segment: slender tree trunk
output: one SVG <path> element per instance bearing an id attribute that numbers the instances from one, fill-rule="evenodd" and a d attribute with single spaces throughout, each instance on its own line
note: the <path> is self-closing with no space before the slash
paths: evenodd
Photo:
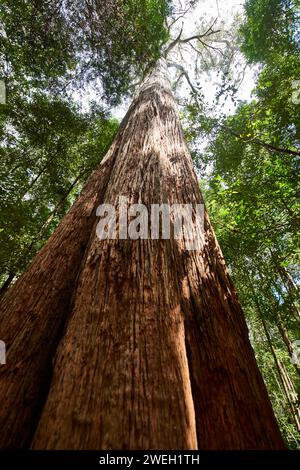
<path id="1" fill-rule="evenodd" d="M 29 252 L 30 252 L 36 242 L 41 239 L 44 234 L 45 231 L 48 227 L 57 213 L 59 212 L 67 198 L 75 187 L 79 181 L 86 171 L 85 169 L 82 169 L 75 179 L 66 191 L 52 211 L 46 220 L 42 225 L 38 233 L 32 242 L 26 247 L 22 253 L 24 257 Z"/>
<path id="2" fill-rule="evenodd" d="M 65 202 L 67 198 L 76 186 L 77 184 L 83 176 L 87 171 L 87 170 L 83 168 L 79 173 L 72 183 L 61 198 L 58 203 L 54 208 L 47 219 L 42 225 L 36 238 L 39 239 L 41 238 L 44 232 L 52 221 L 55 216 L 60 210 Z"/>
<path id="3" fill-rule="evenodd" d="M 293 279 L 286 269 L 285 268 L 281 266 L 277 266 L 278 273 L 280 274 L 281 278 L 287 289 L 292 299 L 292 303 L 293 307 L 292 312 L 297 320 L 300 321 L 299 297 L 299 287 L 295 284 Z"/>
<path id="4" fill-rule="evenodd" d="M 17 353 L 7 359 L 7 371 L 13 369 L 28 341 L 34 354 L 35 374 L 31 371 L 30 384 L 34 383 L 34 399 L 39 399 L 40 406 L 31 405 L 31 414 L 38 424 L 31 446 L 36 449 L 280 449 L 284 447 L 265 387 L 255 361 L 242 311 L 226 270 L 224 262 L 207 215 L 203 235 L 206 242 L 200 251 L 186 251 L 181 240 L 160 240 L 146 239 L 130 240 L 110 239 L 100 241 L 96 235 L 96 224 L 92 216 L 100 200 L 116 205 L 120 195 L 128 197 L 130 203 L 157 204 L 162 203 L 201 204 L 203 200 L 184 139 L 175 102 L 165 78 L 157 71 L 145 81 L 129 110 L 113 147 L 114 163 L 108 170 L 109 180 L 100 196 L 94 188 L 100 184 L 101 168 L 89 182 L 84 194 L 65 218 L 62 225 L 73 236 L 66 236 L 60 226 L 25 275 L 11 297 L 6 317 L 11 318 L 5 335 L 11 334 L 21 313 L 16 314 L 17 307 L 26 313 L 19 342 L 17 333 L 10 340 L 11 348 L 23 341 Z M 0 396 L 6 398 L 7 418 L 22 407 L 17 395 L 12 400 L 6 391 L 11 387 L 22 393 L 28 388 L 27 375 L 20 369 L 11 374 Z M 31 300 L 25 308 L 23 301 L 32 277 L 41 276 L 39 259 L 46 250 L 42 266 L 48 287 L 40 281 L 40 289 L 29 293 Z M 68 218 L 83 210 L 89 204 L 89 223 L 71 228 Z M 43 391 L 38 373 L 44 368 L 50 373 L 50 362 L 56 350 L 53 372 L 49 380 L 49 390 Z M 73 245 L 83 230 L 85 254 L 75 256 Z M 15 432 L 15 444 L 30 422 L 17 416 L 19 425 Z M 56 266 L 56 276 L 51 273 L 51 261 Z M 9 429 L 3 420 L 2 430 L 6 435 Z M 53 295 L 53 286 L 61 292 Z M 68 302 L 62 298 L 66 290 Z M 30 311 L 32 303 L 35 309 L 34 315 Z M 67 259 L 64 250 L 71 250 Z M 70 306 L 71 290 L 74 297 Z"/>
<path id="5" fill-rule="evenodd" d="M 272 307 L 272 314 L 276 325 L 290 357 L 291 358 L 293 357 L 294 349 L 293 344 L 290 339 L 288 331 L 286 328 L 280 313 L 280 307 L 278 303 L 278 299 L 275 299 L 274 294 L 272 291 L 273 287 L 281 298 L 283 295 L 276 282 L 272 279 L 269 282 L 267 294 L 269 305 L 273 306 Z M 294 315 L 295 319 L 298 320 L 295 312 L 297 313 L 297 306 L 293 301 L 293 306 L 296 309 L 291 309 L 291 311 Z M 260 271 L 259 267 L 257 265 L 256 268 L 259 274 L 259 278 L 264 282 L 265 280 L 263 275 Z M 300 369 L 299 364 L 295 363 L 293 365 L 298 375 L 300 375 Z M 280 275 L 280 272 L 275 263 L 274 268 Z M 248 276 L 249 282 L 249 286 L 253 284 L 251 280 Z M 273 259 L 275 259 L 273 253 L 271 252 Z M 282 277 L 282 281 L 285 282 L 285 281 Z M 253 290 L 254 296 L 255 294 Z"/>
<path id="6" fill-rule="evenodd" d="M 264 331 L 272 354 L 277 372 L 281 383 L 282 388 L 286 396 L 288 405 L 289 405 L 291 416 L 298 431 L 300 431 L 300 424 L 299 407 L 297 404 L 297 395 L 294 388 L 293 384 L 288 376 L 282 363 L 278 358 L 274 347 L 272 341 L 267 325 L 264 319 L 259 305 L 257 304 L 258 313 L 263 326 Z"/>
<path id="7" fill-rule="evenodd" d="M 70 186 L 64 194 L 47 219 L 43 224 L 40 229 L 38 233 L 32 242 L 27 246 L 26 245 L 17 258 L 18 262 L 21 262 L 24 257 L 28 255 L 31 251 L 35 243 L 40 240 L 44 233 L 47 228 L 55 216 L 59 211 L 62 207 L 69 194 L 70 194 L 79 181 L 86 171 L 83 169 L 78 175 Z M 0 298 L 6 293 L 11 283 L 16 276 L 18 277 L 18 273 L 10 272 L 8 277 L 0 289 Z"/>
<path id="8" fill-rule="evenodd" d="M 253 295 L 253 299 L 256 309 L 259 318 L 262 324 L 265 335 L 273 358 L 277 374 L 280 381 L 280 387 L 285 394 L 291 417 L 298 431 L 299 431 L 299 413 L 298 396 L 294 388 L 292 381 L 285 370 L 284 366 L 278 358 L 267 324 L 265 320 L 263 312 L 261 308 L 260 303 L 257 299 L 255 290 L 253 288 L 250 276 L 247 274 L 248 281 L 248 285 L 251 290 Z M 278 321 L 280 320 L 280 316 L 276 312 L 276 306 L 274 302 L 274 298 L 272 296 L 269 300 L 275 309 L 276 325 L 280 332 Z"/>
<path id="9" fill-rule="evenodd" d="M 273 261 L 274 269 L 279 275 L 282 281 L 290 296 L 291 296 L 293 308 L 291 313 L 293 314 L 296 320 L 300 320 L 299 297 L 299 287 L 295 283 L 292 277 L 285 267 L 280 264 L 280 260 L 275 252 L 270 249 L 270 254 Z M 274 286 L 277 291 L 278 287 L 274 281 Z M 280 291 L 279 293 L 281 296 L 282 294 Z"/>
<path id="10" fill-rule="evenodd" d="M 294 351 L 293 345 L 290 339 L 288 331 L 285 326 L 280 311 L 280 307 L 277 299 L 275 299 L 274 295 L 269 288 L 268 295 L 268 299 L 269 303 L 272 307 L 272 313 L 274 320 L 275 325 L 276 325 L 283 342 L 286 347 L 287 352 L 292 359 Z M 298 375 L 300 376 L 300 366 L 296 363 L 293 365 Z M 273 280 L 272 282 L 273 286 L 277 291 L 279 295 L 282 295 L 282 291 L 281 293 L 277 285 Z M 262 280 L 262 276 L 260 273 L 260 277 Z M 251 282 L 251 280 L 248 281 Z"/>

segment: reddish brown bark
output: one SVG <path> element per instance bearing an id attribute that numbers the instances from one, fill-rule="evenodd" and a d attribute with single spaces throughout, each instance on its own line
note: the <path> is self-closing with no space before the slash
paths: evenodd
<path id="1" fill-rule="evenodd" d="M 74 255 L 70 256 L 68 265 L 60 268 L 52 281 L 46 261 L 44 265 L 50 292 L 56 278 L 58 289 L 69 292 L 65 278 L 70 278 L 73 264 L 79 276 L 74 287 L 75 275 L 72 279 L 73 300 L 71 309 L 59 298 L 45 309 L 39 300 L 46 297 L 44 290 L 28 294 L 37 307 L 34 319 L 43 317 L 37 325 L 44 333 L 37 333 L 29 321 L 25 322 L 20 338 L 26 342 L 25 331 L 29 333 L 35 360 L 40 367 L 49 362 L 58 342 L 58 331 L 68 317 L 62 339 L 56 352 L 49 390 L 32 443 L 35 449 L 281 449 L 283 444 L 266 391 L 255 361 L 242 311 L 228 276 L 222 256 L 207 216 L 205 224 L 205 243 L 202 250 L 186 251 L 181 240 L 98 240 L 91 216 L 89 225 L 81 228 L 90 238 L 82 263 Z M 128 197 L 131 203 L 203 203 L 190 155 L 185 143 L 174 100 L 165 82 L 154 76 L 145 84 L 133 103 L 123 124 L 122 136 L 115 150 L 115 163 L 110 169 L 109 181 L 101 198 L 88 196 L 90 212 L 98 200 L 115 204 L 120 195 Z M 19 306 L 31 278 L 26 274 L 19 282 L 19 293 L 15 295 Z M 18 412 L 21 406 L 20 401 L 14 406 L 12 401 L 6 403 L 7 415 Z M 61 267 L 64 261 L 52 238 L 47 245 L 59 258 Z M 42 339 L 46 336 L 51 345 L 40 360 Z M 20 370 L 8 379 L 12 387 L 17 376 L 21 382 L 26 379 Z M 16 433 L 21 433 L 30 422 L 24 418 Z M 7 360 L 8 373 L 14 361 L 20 360 L 20 355 Z M 74 215 L 83 208 L 79 200 L 72 210 Z M 45 397 L 39 389 L 34 395 L 42 401 Z M 35 260 L 30 277 L 38 274 L 35 268 Z M 31 374 L 31 381 L 37 381 L 38 377 Z M 86 191 L 97 181 L 97 175 Z M 14 325 L 11 320 L 7 334 Z M 66 243 L 63 236 L 59 243 Z M 5 434 L 10 429 L 4 426 Z"/>

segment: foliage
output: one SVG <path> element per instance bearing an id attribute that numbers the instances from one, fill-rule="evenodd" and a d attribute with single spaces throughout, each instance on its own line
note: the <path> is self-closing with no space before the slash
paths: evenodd
<path id="1" fill-rule="evenodd" d="M 292 346 L 299 337 L 299 307 L 297 287 L 299 280 L 299 257 L 293 248 L 299 245 L 299 229 L 300 217 L 299 194 L 297 187 L 297 165 L 300 158 L 278 152 L 272 152 L 252 142 L 245 142 L 222 129 L 210 146 L 206 159 L 212 161 L 214 165 L 212 175 L 206 185 L 206 201 L 216 232 L 248 319 L 260 309 L 271 330 L 279 328 L 281 321 L 287 331 L 288 341 Z M 280 422 L 284 429 L 294 429 L 285 437 L 290 445 L 295 446 L 295 432 L 288 409 L 284 415 L 277 406 L 274 398 L 273 404 Z M 279 353 L 288 354 L 288 344 L 284 344 L 280 339 L 278 349 Z M 267 354 L 268 345 L 262 350 L 262 343 L 258 349 L 255 343 L 255 350 L 261 351 L 261 356 Z M 240 118 L 238 113 L 232 118 L 228 119 L 231 125 Z M 299 379 L 294 378 L 295 387 L 299 389 Z M 270 388 L 270 395 L 276 397 L 275 389 Z M 268 374 L 268 367 L 264 363 L 263 371 Z M 287 428 L 283 423 L 287 418 L 290 424 Z M 253 298 L 259 303 L 259 307 L 253 303 Z M 267 383 L 273 382 L 268 375 Z M 243 122 L 243 113 L 241 113 L 241 126 Z M 277 330 L 277 336 L 282 333 Z"/>

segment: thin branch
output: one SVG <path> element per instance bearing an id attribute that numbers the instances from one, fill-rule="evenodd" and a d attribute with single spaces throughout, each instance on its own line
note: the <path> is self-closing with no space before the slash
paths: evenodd
<path id="1" fill-rule="evenodd" d="M 183 29 L 183 24 L 182 24 L 180 32 L 176 38 L 172 41 L 166 49 L 164 53 L 164 57 L 167 57 L 168 53 L 179 43 L 182 44 L 189 43 L 194 40 L 199 40 L 206 48 L 210 48 L 222 54 L 223 54 L 221 50 L 202 41 L 202 38 L 207 37 L 213 34 L 215 34 L 221 31 L 222 30 L 214 30 L 212 29 L 217 20 L 217 17 L 205 32 L 201 34 L 194 35 L 188 38 L 182 39 L 181 38 L 182 33 Z M 174 24 L 174 22 L 178 20 L 176 19 L 172 24 Z M 185 13 L 180 16 L 184 16 Z"/>
<path id="2" fill-rule="evenodd" d="M 175 90 L 177 86 L 181 79 L 181 78 L 185 75 L 181 72 L 176 80 L 176 82 L 174 84 L 174 88 Z"/>
<path id="3" fill-rule="evenodd" d="M 210 32 L 212 33 L 206 34 L 207 33 L 194 35 L 193 36 L 180 40 L 181 43 L 186 43 L 196 39 L 200 40 L 202 38 L 209 36 L 209 35 L 217 33 L 221 31 L 222 30 L 218 30 L 214 31 Z"/>
<path id="4" fill-rule="evenodd" d="M 206 43 L 203 41 L 199 39 L 199 41 L 205 48 L 214 50 L 215 51 L 219 53 L 223 56 L 224 56 L 224 54 L 222 50 Z M 198 53 L 196 54 L 201 54 L 201 50 L 200 52 L 191 42 L 186 43 L 191 47 L 194 48 L 192 49 Z"/>
<path id="5" fill-rule="evenodd" d="M 206 43 L 203 41 L 199 39 L 200 43 L 205 47 L 208 49 L 211 49 L 217 52 L 221 55 L 224 56 L 224 54 L 222 50 L 216 47 Z"/>
<path id="6" fill-rule="evenodd" d="M 224 55 L 222 51 L 216 47 L 209 45 L 211 44 L 206 44 L 206 42 L 202 41 L 200 41 L 202 45 L 208 49 L 213 49 L 211 50 L 219 52 L 219 54 Z M 194 46 L 190 41 L 188 44 L 190 46 L 191 46 L 192 50 L 193 48 L 196 53 L 197 51 L 197 54 L 201 54 L 201 51 Z"/>

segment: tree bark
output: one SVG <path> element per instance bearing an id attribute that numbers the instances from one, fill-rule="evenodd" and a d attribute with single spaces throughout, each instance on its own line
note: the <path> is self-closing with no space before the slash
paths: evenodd
<path id="1" fill-rule="evenodd" d="M 74 239 L 65 238 L 60 226 L 46 246 L 60 267 L 52 281 L 51 265 L 45 258 L 43 268 L 48 284 L 34 293 L 30 290 L 30 297 L 37 308 L 35 312 L 35 334 L 31 322 L 23 323 L 22 341 L 27 342 L 25 331 L 29 335 L 37 364 L 35 370 L 39 373 L 49 362 L 56 351 L 48 394 L 39 391 L 42 411 L 31 445 L 34 449 L 280 449 L 284 447 L 265 387 L 256 364 L 242 310 L 227 273 L 221 253 L 207 215 L 205 219 L 204 247 L 197 251 L 187 251 L 181 240 L 115 239 L 99 240 L 96 234 L 96 223 L 90 214 L 90 223 L 81 225 L 72 231 Z M 129 109 L 122 126 L 122 139 L 117 138 L 114 163 L 109 170 L 109 180 L 101 198 L 93 195 L 99 172 L 87 186 L 85 204 L 89 203 L 90 213 L 94 215 L 98 200 L 116 205 L 120 195 L 128 197 L 130 203 L 157 204 L 199 204 L 203 201 L 179 120 L 176 105 L 164 75 L 156 71 L 144 83 Z M 26 273 L 15 291 L 19 307 L 33 275 L 40 275 L 38 260 L 32 263 L 30 278 Z M 85 254 L 75 258 L 72 247 L 80 230 L 85 232 Z M 54 242 L 61 233 L 60 243 L 73 254 L 64 268 L 59 245 Z M 54 283 L 62 294 L 44 307 Z M 15 375 L 10 375 L 9 385 L 26 380 L 19 368 Z M 22 405 L 11 400 L 5 407 L 16 414 Z M 85 206 L 81 198 L 71 210 L 73 217 Z M 7 358 L 7 371 L 21 357 Z M 31 372 L 30 383 L 42 380 Z M 68 303 L 62 299 L 64 290 L 68 292 Z M 46 335 L 51 347 L 41 344 Z M 64 229 L 70 231 L 67 214 Z M 6 334 L 13 331 L 14 324 L 10 324 Z M 24 420 L 19 432 L 29 423 Z M 69 308 L 71 290 L 74 298 Z M 7 434 L 5 420 L 2 429 Z"/>

